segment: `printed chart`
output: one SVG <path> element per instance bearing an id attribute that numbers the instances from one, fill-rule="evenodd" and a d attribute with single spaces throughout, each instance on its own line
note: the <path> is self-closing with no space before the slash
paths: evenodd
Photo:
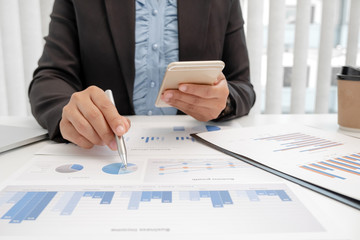
<path id="1" fill-rule="evenodd" d="M 313 232 L 325 232 L 324 228 L 310 213 L 289 189 L 280 184 L 266 184 L 264 185 L 217 185 L 127 186 L 107 186 L 103 189 L 87 186 L 55 186 L 49 187 L 39 186 L 26 190 L 26 186 L 10 186 L 0 193 L 0 235 L 22 234 L 26 235 L 37 231 L 51 231 L 54 235 L 61 231 L 65 232 L 73 228 L 76 222 L 76 233 L 110 232 L 116 225 L 126 228 L 153 227 L 170 229 L 172 233 L 184 231 L 198 233 L 240 233 Z M 208 222 L 204 225 L 198 225 L 199 221 Z M 153 217 L 154 212 L 157 216 L 155 223 Z M 59 223 L 62 227 L 58 229 Z M 215 219 L 213 214 L 217 214 Z M 94 190 L 85 190 L 90 188 Z"/>
<path id="2" fill-rule="evenodd" d="M 305 170 L 310 171 L 319 175 L 331 178 L 335 178 L 343 180 L 346 180 L 348 174 L 359 177 L 360 179 L 360 153 L 355 154 L 350 154 L 348 155 L 325 160 L 299 166 L 301 168 Z"/>
<path id="3" fill-rule="evenodd" d="M 261 138 L 256 138 L 255 141 L 267 141 L 276 142 L 279 144 L 279 148 L 274 149 L 273 152 L 285 151 L 292 150 L 296 150 L 300 152 L 309 152 L 339 146 L 344 144 L 340 143 L 306 134 L 299 132 L 291 133 Z"/>
<path id="4" fill-rule="evenodd" d="M 63 165 L 56 168 L 56 172 L 63 173 L 71 173 L 81 171 L 83 168 L 83 166 L 79 164 L 66 164 L 68 165 Z"/>
<path id="5" fill-rule="evenodd" d="M 142 128 L 132 129 L 126 134 L 124 139 L 128 148 L 129 154 L 145 154 L 162 152 L 166 154 L 185 154 L 189 153 L 198 154 L 212 154 L 217 152 L 197 142 L 194 138 L 190 136 L 191 133 L 202 132 L 211 132 L 220 130 L 221 128 L 217 126 L 209 125 L 187 126 L 173 124 L 172 126 L 158 126 L 151 128 Z"/>
<path id="6" fill-rule="evenodd" d="M 161 175 L 173 174 L 184 173 L 200 171 L 209 171 L 216 170 L 231 169 L 238 168 L 243 166 L 244 165 L 239 162 L 231 161 L 220 161 L 212 160 L 214 161 L 209 160 L 205 161 L 187 161 L 185 160 L 179 163 L 170 163 L 159 166 L 158 170 L 158 174 Z"/>
<path id="7" fill-rule="evenodd" d="M 145 182 L 155 182 L 159 183 L 164 182 L 188 182 L 186 183 L 195 182 L 213 182 L 211 183 L 220 182 L 242 182 L 246 181 L 249 182 L 270 181 L 274 182 L 279 181 L 274 176 L 253 167 L 243 162 L 225 155 L 225 156 L 215 158 L 206 156 L 195 158 L 187 157 L 189 158 L 151 158 L 147 160 L 147 168 L 145 174 Z"/>
<path id="8" fill-rule="evenodd" d="M 140 203 L 155 201 L 159 199 L 158 203 L 176 204 L 177 201 L 182 202 L 198 202 L 204 199 L 209 201 L 205 201 L 208 208 L 223 208 L 229 205 L 234 205 L 234 199 L 251 202 L 257 202 L 261 201 L 265 202 L 270 200 L 275 201 L 293 201 L 284 190 L 235 190 L 230 192 L 229 190 L 209 191 L 201 191 L 182 191 L 178 192 L 168 191 L 132 191 L 116 192 L 118 197 L 128 199 L 127 210 L 141 210 Z M 87 191 L 59 192 L 38 192 L 33 191 L 29 192 L 7 192 L 1 197 L 2 204 L 6 203 L 14 205 L 4 214 L 0 218 L 4 220 L 8 219 L 10 223 L 18 223 L 29 220 L 36 220 L 40 215 L 48 206 L 50 202 L 57 194 L 61 196 L 56 202 L 51 211 L 60 213 L 58 215 L 71 215 L 79 204 L 80 206 L 82 198 L 88 198 L 93 200 L 99 204 L 111 204 L 115 194 L 115 191 L 95 191 L 91 192 Z M 173 200 L 173 196 L 177 196 L 178 199 Z"/>
<path id="9" fill-rule="evenodd" d="M 130 163 L 128 164 L 126 169 L 122 166 L 124 166 L 123 163 L 113 163 L 108 165 L 107 165 L 102 168 L 102 171 L 108 174 L 119 175 L 127 174 L 135 172 L 137 170 L 137 166 L 134 164 Z"/>
<path id="10" fill-rule="evenodd" d="M 197 142 L 194 138 L 190 136 L 191 133 L 206 132 L 214 132 L 227 128 L 213 125 L 199 123 L 186 125 L 175 122 L 167 123 L 160 123 L 134 124 L 124 136 L 128 155 L 169 154 L 175 155 L 179 154 L 183 155 L 206 154 L 210 155 L 215 154 L 219 154 L 219 152 Z M 118 156 L 117 151 L 112 151 L 106 146 L 95 146 L 91 149 L 83 149 L 73 144 L 49 144 L 40 150 L 37 154 L 42 155 L 73 156 Z"/>
<path id="11" fill-rule="evenodd" d="M 355 138 L 340 134 L 300 125 L 279 125 L 264 126 L 244 128 L 240 128 L 235 130 L 226 130 L 215 132 L 206 132 L 198 134 L 201 137 L 211 143 L 238 154 L 246 157 L 271 168 L 330 190 L 355 199 L 360 200 L 360 191 L 353 191 L 360 183 L 360 165 L 359 152 L 360 140 Z"/>
<path id="12" fill-rule="evenodd" d="M 116 184 L 121 179 L 125 179 L 128 181 L 141 181 L 143 173 L 139 169 L 143 170 L 146 158 L 138 156 L 136 157 L 132 157 L 126 170 L 122 166 L 119 156 L 65 156 L 43 155 L 37 155 L 23 167 L 23 171 L 17 175 L 14 175 L 14 182 L 17 184 L 43 184 L 44 180 L 49 184 L 73 184 L 75 183 L 86 184 L 94 181 L 98 183 L 102 182 L 115 181 Z M 76 163 L 74 163 L 74 158 L 76 158 Z"/>

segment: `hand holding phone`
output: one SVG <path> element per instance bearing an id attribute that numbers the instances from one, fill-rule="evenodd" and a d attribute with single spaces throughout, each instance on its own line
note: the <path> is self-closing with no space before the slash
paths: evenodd
<path id="1" fill-rule="evenodd" d="M 207 85 L 212 85 L 216 82 L 218 77 L 221 73 L 225 65 L 223 61 L 191 61 L 187 62 L 174 62 L 169 64 L 166 71 L 164 78 L 157 97 L 155 105 L 157 107 L 171 107 L 161 99 L 161 96 L 164 91 L 168 89 L 178 89 L 179 84 L 184 83 L 189 83 Z"/>

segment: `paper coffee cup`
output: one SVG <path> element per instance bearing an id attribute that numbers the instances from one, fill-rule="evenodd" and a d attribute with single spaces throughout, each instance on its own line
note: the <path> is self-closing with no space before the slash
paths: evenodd
<path id="1" fill-rule="evenodd" d="M 337 79 L 338 87 L 338 123 L 341 129 L 349 131 L 355 131 L 360 132 L 360 69 L 356 69 L 351 67 L 345 66 L 342 70 L 341 74 L 339 74 Z"/>

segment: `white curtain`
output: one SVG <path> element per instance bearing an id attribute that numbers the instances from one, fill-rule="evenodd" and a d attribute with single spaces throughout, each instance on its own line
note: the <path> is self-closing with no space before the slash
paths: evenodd
<path id="1" fill-rule="evenodd" d="M 337 111 L 336 92 L 336 87 L 331 81 L 334 76 L 334 65 L 338 68 L 344 65 L 360 66 L 359 56 L 360 0 L 242 0 L 246 26 L 247 41 L 250 60 L 250 67 L 251 77 L 257 96 L 257 103 L 250 113 L 254 114 L 263 113 L 273 114 L 284 113 L 325 113 Z M 341 51 L 334 47 L 335 37 L 347 38 L 345 43 L 339 42 L 347 47 Z M 284 70 L 286 66 L 290 66 L 291 72 L 288 79 L 284 79 Z M 289 46 L 288 40 L 293 38 L 293 46 Z M 291 19 L 291 14 L 296 11 L 295 20 Z M 339 29 L 341 23 L 343 28 L 335 35 L 335 31 Z M 344 59 L 340 55 L 344 53 Z M 317 46 L 313 46 L 315 41 Z"/>
<path id="2" fill-rule="evenodd" d="M 0 115 L 19 116 L 25 116 L 30 115 L 30 110 L 27 92 L 29 84 L 32 78 L 32 74 L 37 65 L 37 62 L 42 52 L 43 44 L 43 36 L 47 35 L 49 21 L 53 3 L 53 0 L 0 0 L 0 95 Z"/>
<path id="3" fill-rule="evenodd" d="M 257 101 L 251 112 L 252 114 L 267 113 L 306 113 L 305 102 L 313 101 L 313 107 L 311 112 L 324 113 L 329 112 L 330 99 L 330 93 L 332 62 L 336 24 L 335 20 L 342 2 L 348 3 L 345 19 L 349 22 L 347 24 L 346 55 L 343 64 L 355 65 L 360 62 L 357 58 L 359 52 L 360 0 L 240 0 L 244 16 L 251 70 L 251 78 L 257 94 Z M 47 35 L 51 12 L 54 0 L 0 0 L 0 116 L 25 116 L 31 114 L 27 95 L 28 86 L 44 45 L 43 37 Z M 319 16 L 318 43 L 316 61 L 312 63 L 309 57 L 310 39 L 314 37 L 310 23 L 314 17 Z M 284 65 L 289 65 L 292 69 L 290 86 L 284 84 Z M 316 74 L 309 73 L 314 77 L 315 82 L 312 86 L 307 83 L 309 65 L 315 65 Z M 285 38 L 293 38 L 292 59 L 287 58 L 288 47 Z M 296 11 L 296 19 L 289 24 L 287 17 L 288 11 Z M 289 107 L 288 112 L 283 106 L 289 101 Z M 295 31 L 289 31 L 290 24 L 294 25 Z M 313 99 L 309 95 L 313 87 Z M 288 36 L 289 32 L 294 36 Z"/>

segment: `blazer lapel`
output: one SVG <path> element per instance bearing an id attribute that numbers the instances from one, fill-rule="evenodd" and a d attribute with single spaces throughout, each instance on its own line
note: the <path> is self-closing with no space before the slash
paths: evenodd
<path id="1" fill-rule="evenodd" d="M 203 52 L 205 51 L 208 27 L 209 22 L 208 21 L 210 12 L 211 4 L 211 0 L 178 0 L 178 19 L 179 41 L 179 60 L 202 60 L 198 58 L 201 57 Z"/>
<path id="2" fill-rule="evenodd" d="M 110 28 L 119 61 L 121 72 L 126 85 L 131 105 L 133 101 L 133 85 L 135 74 L 135 66 L 134 62 L 135 52 L 135 0 L 105 0 L 105 4 Z M 205 51 L 209 17 L 211 5 L 211 1 L 207 0 L 178 0 L 178 19 L 179 41 L 179 60 L 202 60 L 198 58 Z"/>
<path id="3" fill-rule="evenodd" d="M 135 48 L 135 0 L 105 0 L 105 4 L 110 28 L 118 58 L 120 67 L 130 100 L 131 105 L 132 104 L 133 96 L 133 85 L 135 74 L 135 66 L 134 62 Z"/>

